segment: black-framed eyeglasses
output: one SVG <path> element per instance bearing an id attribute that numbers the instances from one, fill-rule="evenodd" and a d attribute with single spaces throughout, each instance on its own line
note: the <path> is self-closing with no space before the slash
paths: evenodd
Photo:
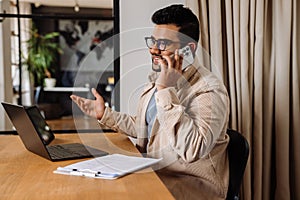
<path id="1" fill-rule="evenodd" d="M 162 51 L 166 50 L 167 46 L 168 46 L 174 43 L 181 43 L 178 41 L 174 41 L 167 39 L 160 39 L 156 40 L 155 38 L 151 37 L 145 37 L 146 44 L 149 49 L 155 48 L 155 47 Z"/>

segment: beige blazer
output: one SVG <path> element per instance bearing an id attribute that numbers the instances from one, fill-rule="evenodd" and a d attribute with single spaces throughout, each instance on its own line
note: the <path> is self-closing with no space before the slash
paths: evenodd
<path id="1" fill-rule="evenodd" d="M 106 108 L 104 115 L 99 122 L 104 125 L 130 136 L 137 138 L 137 148 L 148 156 L 158 158 L 164 159 L 154 168 L 170 190 L 177 199 L 202 199 L 225 199 L 228 187 L 229 173 L 227 153 L 227 145 L 229 141 L 229 137 L 226 133 L 229 114 L 229 98 L 225 87 L 221 81 L 216 78 L 213 74 L 203 67 L 197 67 L 191 66 L 185 70 L 176 87 L 167 88 L 156 92 L 155 97 L 157 109 L 157 116 L 152 129 L 151 138 L 147 136 L 146 114 L 147 106 L 155 90 L 155 81 L 158 74 L 154 72 L 150 77 L 150 83 L 146 86 L 144 91 L 141 95 L 137 109 L 137 116 L 132 116 L 114 111 L 109 108 Z"/>

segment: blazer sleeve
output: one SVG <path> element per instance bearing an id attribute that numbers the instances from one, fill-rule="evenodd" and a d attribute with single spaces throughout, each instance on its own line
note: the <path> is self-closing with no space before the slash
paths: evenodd
<path id="1" fill-rule="evenodd" d="M 101 120 L 98 120 L 99 123 L 112 129 L 115 131 L 125 134 L 126 134 L 133 137 L 137 137 L 135 126 L 136 121 L 136 117 L 123 113 L 122 113 L 115 111 L 108 107 L 106 107 L 103 117 L 102 116 Z"/>

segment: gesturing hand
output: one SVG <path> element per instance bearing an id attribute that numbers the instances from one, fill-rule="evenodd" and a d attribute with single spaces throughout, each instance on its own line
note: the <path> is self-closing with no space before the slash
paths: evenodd
<path id="1" fill-rule="evenodd" d="M 95 90 L 97 89 L 92 88 L 92 93 L 96 99 L 94 100 L 88 99 L 75 95 L 71 95 L 70 97 L 78 106 L 84 113 L 99 120 L 101 119 L 104 113 L 105 108 L 105 104 L 104 100 L 100 94 Z"/>

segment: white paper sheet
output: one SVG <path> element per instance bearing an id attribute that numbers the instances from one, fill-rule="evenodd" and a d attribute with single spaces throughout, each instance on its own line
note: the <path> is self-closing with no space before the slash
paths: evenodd
<path id="1" fill-rule="evenodd" d="M 80 176 L 84 176 L 96 178 L 111 179 L 115 179 L 125 175 L 145 168 L 157 163 L 162 159 L 147 158 L 141 157 L 129 156 L 118 154 L 111 154 L 113 155 L 108 155 L 100 157 L 85 161 L 80 162 L 63 167 L 58 167 L 54 172 L 54 173 L 70 175 Z"/>

